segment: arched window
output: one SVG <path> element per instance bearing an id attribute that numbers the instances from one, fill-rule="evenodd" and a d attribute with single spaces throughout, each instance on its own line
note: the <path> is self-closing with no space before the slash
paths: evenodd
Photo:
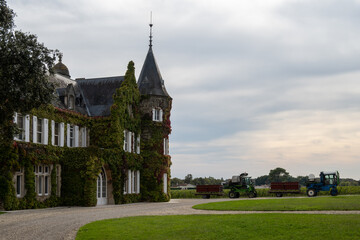
<path id="1" fill-rule="evenodd" d="M 105 172 L 103 168 L 101 168 L 101 171 L 98 176 L 97 181 L 97 205 L 103 205 L 107 204 L 107 189 L 106 182 L 107 184 L 106 176 Z"/>

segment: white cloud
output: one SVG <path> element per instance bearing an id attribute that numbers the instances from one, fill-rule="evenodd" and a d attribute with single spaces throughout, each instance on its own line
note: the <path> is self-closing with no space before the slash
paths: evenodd
<path id="1" fill-rule="evenodd" d="M 270 169 L 281 165 L 294 175 L 338 168 L 343 175 L 358 178 L 360 167 L 358 162 L 359 129 L 357 125 L 360 97 L 360 64 L 359 1 L 317 1 L 275 0 L 269 1 L 221 0 L 156 0 L 112 1 L 83 0 L 77 1 L 13 0 L 7 2 L 19 16 L 14 21 L 21 30 L 37 34 L 40 41 L 52 49 L 58 49 L 64 53 L 64 60 L 73 78 L 124 75 L 128 60 L 134 60 L 138 76 L 148 48 L 149 14 L 153 10 L 154 34 L 154 52 L 168 91 L 173 98 L 172 125 L 173 176 L 183 177 L 186 173 L 201 176 L 227 177 L 244 170 L 255 176 L 267 174 Z"/>

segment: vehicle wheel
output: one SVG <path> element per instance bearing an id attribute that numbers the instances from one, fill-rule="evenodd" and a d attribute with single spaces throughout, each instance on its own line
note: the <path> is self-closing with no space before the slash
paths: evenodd
<path id="1" fill-rule="evenodd" d="M 307 192 L 308 197 L 313 197 L 317 195 L 317 194 L 315 190 L 316 189 L 308 189 Z"/>
<path id="2" fill-rule="evenodd" d="M 236 192 L 235 197 L 238 198 L 240 197 L 240 193 L 238 192 Z"/>
<path id="3" fill-rule="evenodd" d="M 230 191 L 229 194 L 229 198 L 235 198 L 236 197 L 236 193 L 232 191 Z"/>
<path id="4" fill-rule="evenodd" d="M 210 195 L 202 195 L 202 198 L 205 199 L 210 199 Z"/>
<path id="5" fill-rule="evenodd" d="M 255 193 L 254 192 L 250 192 L 248 195 L 249 198 L 254 198 L 255 197 Z"/>
<path id="6" fill-rule="evenodd" d="M 276 197 L 282 197 L 284 195 L 281 193 L 276 193 Z"/>
<path id="7" fill-rule="evenodd" d="M 336 188 L 332 188 L 330 192 L 331 196 L 337 196 L 338 194 L 338 190 Z"/>

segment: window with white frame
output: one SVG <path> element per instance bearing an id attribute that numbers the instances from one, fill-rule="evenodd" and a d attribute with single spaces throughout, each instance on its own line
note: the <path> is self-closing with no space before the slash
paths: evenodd
<path id="1" fill-rule="evenodd" d="M 35 183 L 35 190 L 38 196 L 45 196 L 49 195 L 50 191 L 50 166 L 46 165 L 34 165 Z"/>
<path id="2" fill-rule="evenodd" d="M 59 123 L 52 120 L 51 123 L 51 129 L 52 135 L 51 144 L 54 146 L 59 146 L 63 147 L 64 145 L 64 123 Z"/>
<path id="3" fill-rule="evenodd" d="M 21 141 L 29 142 L 30 140 L 30 119 L 29 115 L 25 115 L 25 116 L 19 113 L 15 113 L 14 116 L 14 122 L 19 130 L 19 133 L 14 136 L 14 140 Z"/>
<path id="4" fill-rule="evenodd" d="M 79 147 L 79 127 L 75 125 L 67 124 L 67 147 Z"/>
<path id="5" fill-rule="evenodd" d="M 169 139 L 168 138 L 164 138 L 163 143 L 164 147 L 163 145 L 164 152 L 164 155 L 169 155 Z"/>
<path id="6" fill-rule="evenodd" d="M 140 171 L 138 170 L 136 171 L 128 170 L 125 178 L 126 180 L 124 184 L 124 194 L 136 194 L 140 193 Z"/>
<path id="7" fill-rule="evenodd" d="M 25 117 L 19 113 L 18 113 L 16 117 L 16 125 L 20 132 L 17 134 L 16 138 L 19 140 L 24 141 L 25 139 Z"/>
<path id="8" fill-rule="evenodd" d="M 33 139 L 32 139 L 34 143 L 39 143 L 47 145 L 48 143 L 48 119 L 43 118 L 45 119 L 38 118 L 35 116 L 33 116 L 33 124 L 32 135 Z"/>
<path id="9" fill-rule="evenodd" d="M 162 122 L 162 118 L 163 112 L 161 108 L 154 108 L 152 112 L 152 119 L 153 121 Z"/>
<path id="10" fill-rule="evenodd" d="M 70 140 L 69 144 L 71 148 L 72 147 L 74 146 L 74 127 L 72 126 L 70 126 L 69 133 L 69 142 Z"/>
<path id="11" fill-rule="evenodd" d="M 123 150 L 127 152 L 128 150 L 129 141 L 128 136 L 128 131 L 126 130 L 124 130 L 124 143 Z"/>
<path id="12" fill-rule="evenodd" d="M 41 119 L 39 118 L 37 122 L 36 135 L 37 133 L 37 141 L 38 143 L 42 143 L 43 131 L 43 119 Z"/>
<path id="13" fill-rule="evenodd" d="M 135 135 L 134 133 L 127 130 L 124 130 L 124 143 L 123 148 L 125 152 L 135 152 L 135 144 L 136 142 Z"/>
<path id="14" fill-rule="evenodd" d="M 54 137 L 54 141 L 53 145 L 58 146 L 59 146 L 60 141 L 59 137 L 61 136 L 59 136 L 60 128 L 59 126 L 60 124 L 56 122 L 54 122 L 54 129 L 53 133 Z"/>
<path id="15" fill-rule="evenodd" d="M 16 193 L 16 197 L 20 198 L 21 197 L 25 194 L 23 194 L 24 188 L 24 178 L 23 169 L 19 169 L 19 170 L 15 172 L 14 177 L 15 189 Z"/>

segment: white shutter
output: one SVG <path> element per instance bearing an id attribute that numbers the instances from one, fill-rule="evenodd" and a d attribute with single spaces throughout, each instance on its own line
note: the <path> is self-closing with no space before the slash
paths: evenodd
<path id="1" fill-rule="evenodd" d="M 170 155 L 169 140 L 169 135 L 166 141 L 167 153 L 167 155 Z"/>
<path id="2" fill-rule="evenodd" d="M 129 131 L 127 131 L 127 150 L 125 151 L 130 152 L 131 152 L 131 141 L 132 143 L 131 138 L 131 132 Z"/>
<path id="3" fill-rule="evenodd" d="M 33 143 L 37 143 L 38 142 L 37 137 L 37 117 L 35 116 L 33 116 Z"/>
<path id="4" fill-rule="evenodd" d="M 82 128 L 81 129 L 81 139 L 82 145 L 80 146 L 85 147 L 86 147 L 86 127 Z"/>
<path id="5" fill-rule="evenodd" d="M 139 154 L 140 154 L 140 134 L 138 134 L 136 144 L 137 145 L 136 148 L 136 153 Z"/>
<path id="6" fill-rule="evenodd" d="M 152 109 L 152 120 L 155 121 L 156 121 L 155 114 L 156 109 Z"/>
<path id="7" fill-rule="evenodd" d="M 15 112 L 13 118 L 13 122 L 16 126 L 17 122 L 17 112 Z M 14 137 L 14 140 L 19 140 L 17 137 L 17 133 Z"/>
<path id="8" fill-rule="evenodd" d="M 43 128 L 43 133 L 42 135 L 43 139 L 42 143 L 46 145 L 48 144 L 48 119 L 45 119 L 44 117 L 42 126 Z"/>
<path id="9" fill-rule="evenodd" d="M 163 191 L 166 195 L 167 193 L 167 173 L 164 173 L 163 178 Z"/>
<path id="10" fill-rule="evenodd" d="M 135 138 L 135 134 L 133 133 L 131 133 L 131 152 L 135 152 L 135 143 L 136 145 Z"/>
<path id="11" fill-rule="evenodd" d="M 132 175 L 132 182 L 131 180 L 132 184 L 131 183 L 132 186 L 131 191 L 132 193 L 136 193 L 135 190 L 135 171 L 131 171 Z"/>
<path id="12" fill-rule="evenodd" d="M 67 124 L 67 147 L 71 147 L 70 144 L 70 124 Z"/>
<path id="13" fill-rule="evenodd" d="M 128 170 L 128 193 L 132 193 L 131 190 L 132 182 L 131 184 L 132 180 L 131 182 L 132 178 L 131 176 L 132 174 L 131 175 L 132 171 L 130 170 Z"/>
<path id="14" fill-rule="evenodd" d="M 15 125 L 17 122 L 17 112 L 15 112 L 13 117 L 13 121 Z"/>
<path id="15" fill-rule="evenodd" d="M 77 126 L 74 127 L 75 135 L 74 137 L 75 141 L 74 147 L 79 147 L 79 127 Z"/>
<path id="16" fill-rule="evenodd" d="M 60 127 L 59 138 L 59 145 L 60 147 L 64 147 L 64 123 L 60 123 Z"/>
<path id="17" fill-rule="evenodd" d="M 53 145 L 54 147 L 55 141 L 55 124 L 54 120 L 51 120 L 51 131 L 52 135 L 51 140 L 51 145 Z"/>
<path id="18" fill-rule="evenodd" d="M 127 132 L 128 131 L 124 130 L 124 143 L 123 150 L 126 151 L 127 151 Z"/>
<path id="19" fill-rule="evenodd" d="M 25 117 L 25 142 L 29 142 L 30 140 L 30 117 L 31 116 L 27 115 Z"/>
<path id="20" fill-rule="evenodd" d="M 139 169 L 136 173 L 137 181 L 137 185 L 136 190 L 137 188 L 137 193 L 140 193 L 140 172 Z"/>
<path id="21" fill-rule="evenodd" d="M 163 120 L 163 111 L 161 108 L 159 111 L 159 121 L 162 122 Z"/>

